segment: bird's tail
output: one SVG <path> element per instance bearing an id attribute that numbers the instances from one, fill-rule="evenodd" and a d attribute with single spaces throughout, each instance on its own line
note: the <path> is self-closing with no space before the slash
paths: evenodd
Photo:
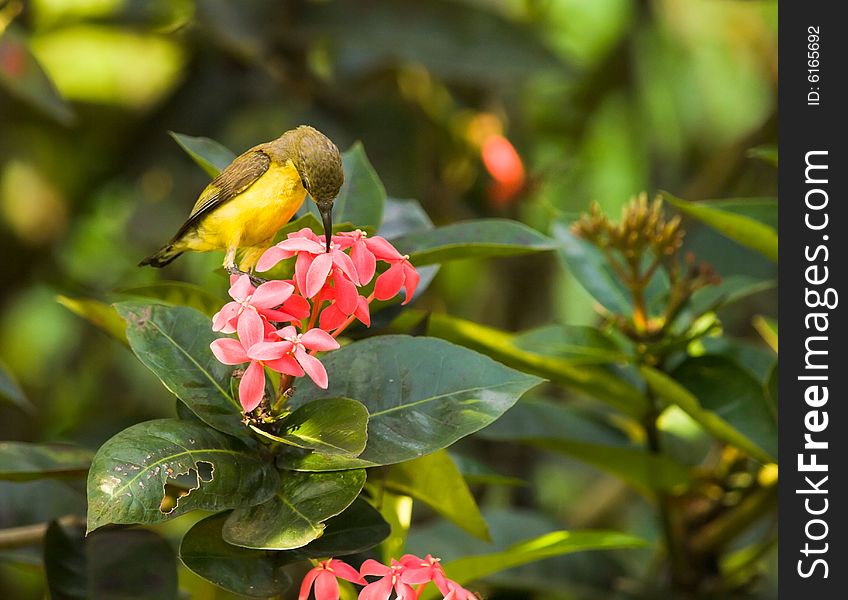
<path id="1" fill-rule="evenodd" d="M 158 268 L 161 268 L 169 264 L 182 254 L 184 251 L 175 249 L 174 244 L 169 244 L 159 250 L 155 253 L 141 261 L 137 266 L 147 266 L 147 265 Z"/>

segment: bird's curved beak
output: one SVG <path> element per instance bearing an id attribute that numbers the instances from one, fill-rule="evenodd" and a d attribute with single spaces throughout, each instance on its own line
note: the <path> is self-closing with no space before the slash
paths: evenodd
<path id="1" fill-rule="evenodd" d="M 322 219 L 326 243 L 326 251 L 330 253 L 330 249 L 332 237 L 332 213 L 333 201 L 328 202 L 323 202 L 318 204 L 318 208 Z"/>

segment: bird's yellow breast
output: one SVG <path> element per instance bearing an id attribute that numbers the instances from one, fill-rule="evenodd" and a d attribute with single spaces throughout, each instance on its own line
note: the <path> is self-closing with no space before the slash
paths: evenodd
<path id="1" fill-rule="evenodd" d="M 189 249 L 203 251 L 236 247 L 245 248 L 269 245 L 274 236 L 291 218 L 303 203 L 306 193 L 301 183 L 300 175 L 289 160 L 284 166 L 272 162 L 268 170 L 245 190 L 214 210 L 199 223 L 195 232 L 187 237 L 185 244 Z"/>

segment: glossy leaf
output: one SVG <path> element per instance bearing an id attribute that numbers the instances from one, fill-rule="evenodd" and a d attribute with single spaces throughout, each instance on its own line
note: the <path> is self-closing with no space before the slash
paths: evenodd
<path id="1" fill-rule="evenodd" d="M 378 231 L 379 235 L 391 240 L 403 235 L 433 229 L 433 223 L 419 202 L 413 199 L 399 199 L 388 197 L 386 201 L 383 220 Z"/>
<path id="2" fill-rule="evenodd" d="M 363 552 L 378 545 L 389 536 L 390 528 L 379 512 L 366 501 L 360 497 L 355 500 L 344 512 L 326 521 L 323 535 L 297 551 L 313 558 L 319 558 L 331 556 L 336 557 Z"/>
<path id="3" fill-rule="evenodd" d="M 236 155 L 228 149 L 216 141 L 206 137 L 195 137 L 170 131 L 170 135 L 180 146 L 211 178 L 215 177 L 235 159 Z"/>
<path id="4" fill-rule="evenodd" d="M 441 450 L 426 456 L 394 465 L 387 469 L 382 484 L 392 491 L 409 496 L 426 504 L 439 514 L 473 535 L 486 540 L 490 539 L 487 525 L 462 475 L 446 450 Z"/>
<path id="5" fill-rule="evenodd" d="M 193 308 L 211 317 L 219 310 L 226 300 L 197 285 L 178 281 L 158 281 L 153 283 L 118 289 L 117 293 L 123 296 L 156 300 L 166 304 Z"/>
<path id="6" fill-rule="evenodd" d="M 678 406 L 716 438 L 742 450 L 761 462 L 768 463 L 774 462 L 774 458 L 763 449 L 735 428 L 719 415 L 703 407 L 696 396 L 669 376 L 655 369 L 643 366 L 640 370 L 648 385 L 661 400 Z"/>
<path id="7" fill-rule="evenodd" d="M 697 398 L 703 408 L 712 411 L 773 457 L 777 457 L 777 424 L 768 403 L 762 384 L 745 370 L 726 358 L 718 356 L 704 356 L 687 359 L 674 370 L 670 375 Z"/>
<path id="8" fill-rule="evenodd" d="M 210 343 L 219 336 L 212 331 L 210 318 L 193 309 L 136 301 L 127 301 L 116 305 L 117 310 L 127 323 L 127 337 L 133 352 L 162 382 L 165 386 L 181 400 L 204 422 L 219 430 L 245 439 L 249 437 L 247 428 L 241 423 L 241 407 L 230 391 L 231 367 L 221 364 L 211 352 Z"/>
<path id="9" fill-rule="evenodd" d="M 514 545 L 502 551 L 479 555 L 468 556 L 447 562 L 443 565 L 447 576 L 463 585 L 470 583 L 492 574 L 532 562 L 575 552 L 595 550 L 629 549 L 646 547 L 647 543 L 640 538 L 628 534 L 609 531 L 555 531 Z M 438 597 L 437 591 L 430 587 L 422 597 L 426 599 Z"/>
<path id="10" fill-rule="evenodd" d="M 757 293 L 774 288 L 777 282 L 771 280 L 763 280 L 745 276 L 733 275 L 722 279 L 718 285 L 707 286 L 696 291 L 692 296 L 684 311 L 690 319 L 709 311 L 726 307 Z"/>
<path id="11" fill-rule="evenodd" d="M 572 233 L 568 224 L 561 222 L 553 224 L 553 236 L 559 246 L 559 254 L 569 271 L 592 297 L 605 308 L 615 314 L 628 315 L 633 311 L 632 299 L 630 294 L 600 250 L 595 246 Z"/>
<path id="12" fill-rule="evenodd" d="M 228 591 L 255 598 L 275 597 L 291 587 L 292 581 L 280 568 L 286 564 L 285 558 L 291 558 L 282 553 L 273 553 L 243 548 L 226 543 L 222 538 L 222 528 L 229 514 L 225 512 L 205 518 L 194 525 L 185 535 L 182 540 L 179 553 L 182 561 L 188 569 L 204 579 Z"/>
<path id="13" fill-rule="evenodd" d="M 116 600 L 168 600 L 177 598 L 177 581 L 176 556 L 168 541 L 152 531 L 141 529 L 114 529 L 98 531 L 85 538 L 85 526 L 54 521 L 48 527 L 44 540 L 44 562 L 50 597 L 54 600 L 86 600 L 92 598 L 108 598 Z"/>
<path id="14" fill-rule="evenodd" d="M 200 424 L 181 420 L 162 419 L 140 423 L 124 430 L 106 442 L 98 451 L 92 463 L 88 479 L 88 531 L 109 523 L 159 523 L 195 509 L 216 510 L 256 505 L 269 499 L 277 491 L 279 480 L 276 471 L 253 450 L 235 439 Z M 174 505 L 173 496 L 178 496 Z"/>
<path id="15" fill-rule="evenodd" d="M 448 260 L 481 257 L 509 256 L 551 250 L 555 247 L 553 241 L 530 227 L 516 221 L 504 219 L 480 219 L 460 222 L 442 227 L 410 233 L 394 239 L 393 243 L 401 254 L 408 254 L 412 263 L 416 266 L 420 266 L 443 262 Z"/>
<path id="16" fill-rule="evenodd" d="M 688 202 L 664 192 L 665 199 L 673 206 L 690 217 L 696 218 L 725 236 L 741 245 L 755 250 L 772 261 L 777 262 L 778 235 L 775 229 L 752 218 L 715 207 L 708 203 L 700 203 Z"/>
<path id="17" fill-rule="evenodd" d="M 274 434 L 250 425 L 254 432 L 272 441 L 305 449 L 314 450 L 326 455 L 358 456 L 366 448 L 368 416 L 368 411 L 362 403 L 346 398 L 324 398 L 301 406 L 277 424 L 278 433 Z"/>
<path id="18" fill-rule="evenodd" d="M 405 336 L 382 336 L 354 343 L 326 355 L 323 360 L 329 374 L 329 389 L 324 391 L 306 380 L 299 386 L 292 400 L 295 407 L 316 399 L 339 396 L 359 399 L 369 410 L 368 441 L 365 451 L 356 459 L 327 456 L 315 453 L 303 455 L 291 454 L 280 457 L 285 466 L 299 470 L 328 470 L 392 464 L 419 457 L 448 446 L 494 421 L 526 391 L 540 383 L 540 379 L 507 368 L 482 355 L 437 339 Z"/>
<path id="19" fill-rule="evenodd" d="M 12 373 L 4 362 L 0 361 L 0 401 L 8 402 L 29 413 L 35 413 L 35 408 L 26 396 Z"/>
<path id="20" fill-rule="evenodd" d="M 614 340 L 597 328 L 584 326 L 548 325 L 516 335 L 512 340 L 517 348 L 538 354 L 565 359 L 575 364 L 599 364 L 628 362 L 631 357 L 617 345 Z"/>
<path id="21" fill-rule="evenodd" d="M 273 497 L 262 504 L 232 511 L 223 528 L 223 537 L 228 543 L 248 548 L 272 550 L 286 550 L 300 548 L 323 535 L 325 527 L 324 522 L 345 510 L 356 498 L 364 485 L 366 476 L 364 470 L 350 470 L 337 472 L 313 473 L 284 472 L 281 476 L 281 485 Z"/>
<path id="22" fill-rule="evenodd" d="M 93 455 L 90 451 L 75 446 L 55 444 L 40 444 L 21 442 L 0 442 L 0 480 L 24 481 L 43 478 L 66 478 L 85 477 Z"/>
<path id="23" fill-rule="evenodd" d="M 460 344 L 487 355 L 509 366 L 544 377 L 584 394 L 607 403 L 627 414 L 638 417 L 648 409 L 648 401 L 638 389 L 617 374 L 614 370 L 604 366 L 578 365 L 564 359 L 532 353 L 516 347 L 513 334 L 445 315 L 433 314 L 429 318 L 428 334 Z"/>
<path id="24" fill-rule="evenodd" d="M 88 321 L 115 339 L 128 346 L 129 344 L 126 334 L 126 323 L 117 312 L 113 306 L 97 300 L 89 299 L 77 299 L 59 295 L 56 300 L 68 310 Z"/>
<path id="25" fill-rule="evenodd" d="M 342 158 L 345 180 L 334 203 L 333 212 L 333 223 L 351 222 L 355 227 L 378 229 L 382 221 L 386 197 L 385 189 L 369 160 L 361 143 L 357 142 L 342 154 Z M 308 211 L 316 216 L 319 214 L 315 202 L 308 202 Z"/>
<path id="26" fill-rule="evenodd" d="M 4 31 L 0 31 L 0 86 L 30 105 L 41 111 L 61 124 L 70 125 L 75 119 L 75 115 L 69 105 L 60 95 L 32 53 L 23 32 L 14 24 L 10 24 Z"/>

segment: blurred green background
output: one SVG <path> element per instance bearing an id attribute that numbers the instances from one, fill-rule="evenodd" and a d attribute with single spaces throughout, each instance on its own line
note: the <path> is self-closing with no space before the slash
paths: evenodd
<path id="1" fill-rule="evenodd" d="M 57 303 L 57 296 L 112 298 L 116 289 L 163 278 L 192 281 L 224 294 L 219 255 L 186 255 L 163 273 L 134 266 L 174 232 L 208 178 L 168 136 L 168 130 L 211 137 L 239 152 L 304 122 L 319 128 L 344 149 L 360 139 L 392 198 L 417 198 L 437 225 L 478 216 L 514 217 L 546 232 L 552 220 L 585 209 L 593 199 L 613 214 L 636 193 L 664 189 L 689 200 L 776 196 L 774 167 L 752 156 L 749 149 L 776 143 L 777 2 L 768 1 L 688 0 L 463 0 L 331 1 L 269 0 L 0 0 L 0 359 L 36 408 L 34 415 L 0 402 L 0 439 L 75 442 L 94 448 L 132 422 L 173 414 L 174 400 L 126 349 Z M 513 331 L 552 321 L 594 323 L 592 304 L 549 254 L 492 261 L 463 261 L 446 264 L 417 306 Z M 490 446 L 490 463 L 532 482 L 529 488 L 488 490 L 483 500 L 496 516 L 508 506 L 528 510 L 522 532 L 574 526 L 620 526 L 651 536 L 644 505 L 611 512 L 620 484 L 577 463 L 517 446 Z M 81 508 L 80 490 L 55 482 L 0 484 L 0 527 L 37 522 Z M 525 569 L 519 589 L 535 589 L 544 597 L 593 597 L 576 590 L 604 589 L 618 570 L 602 559 L 568 558 L 572 576 L 538 591 L 545 563 Z M 693 225 L 687 243 L 723 275 L 774 276 L 774 265 Z M 43 595 L 43 577 L 37 564 L 0 562 L 0 598 L 28 598 Z M 723 315 L 725 327 L 739 337 L 755 337 L 751 316 L 776 313 L 775 294 L 765 292 Z M 194 598 L 226 597 L 195 581 Z"/>

